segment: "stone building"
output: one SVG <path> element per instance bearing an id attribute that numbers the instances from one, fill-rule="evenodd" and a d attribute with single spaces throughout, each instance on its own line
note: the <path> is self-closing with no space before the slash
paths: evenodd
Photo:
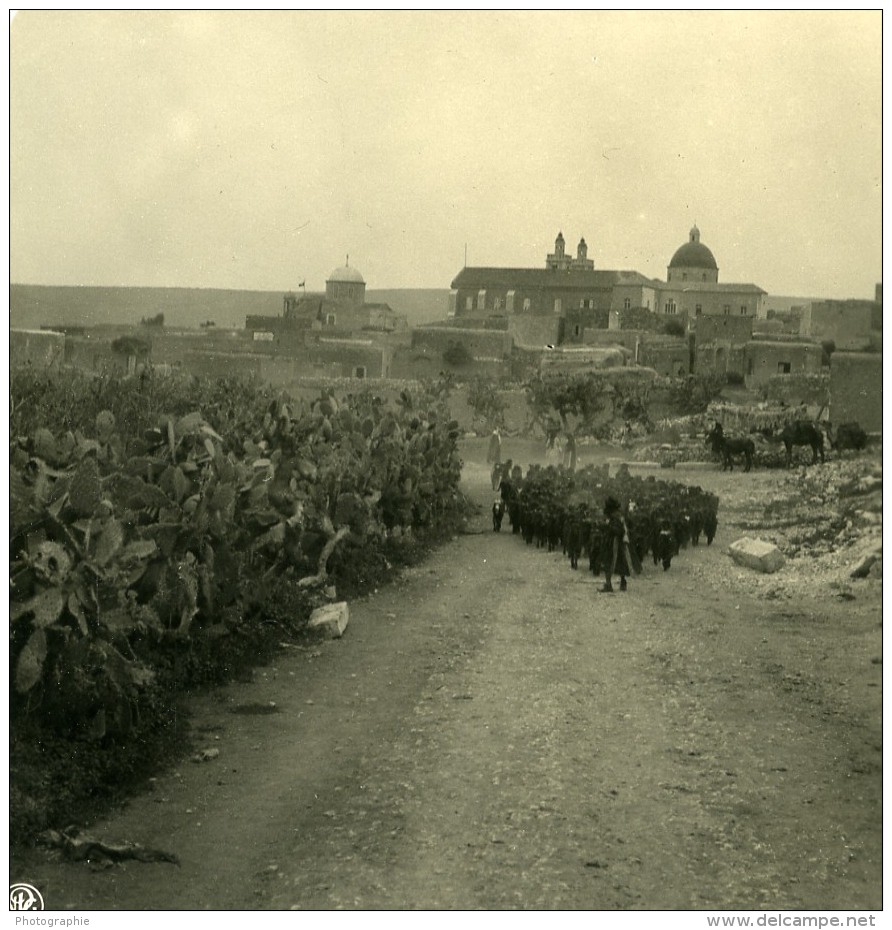
<path id="1" fill-rule="evenodd" d="M 799 334 L 819 340 L 833 340 L 837 350 L 860 351 L 871 347 L 875 339 L 881 337 L 881 302 L 851 299 L 814 301 L 802 307 Z"/>
<path id="2" fill-rule="evenodd" d="M 745 381 L 747 387 L 755 387 L 778 375 L 817 373 L 821 371 L 823 351 L 821 345 L 813 341 L 790 339 L 765 340 L 757 339 L 747 343 L 743 350 Z"/>
<path id="3" fill-rule="evenodd" d="M 458 321 L 505 316 L 508 331 L 515 333 L 518 344 L 530 345 L 582 343 L 585 330 L 609 327 L 611 315 L 640 309 L 691 320 L 706 316 L 758 316 L 764 291 L 754 284 L 724 284 L 718 282 L 718 267 L 712 252 L 700 239 L 700 230 L 694 225 L 687 241 L 673 254 L 668 266 L 666 283 L 629 270 L 596 270 L 584 239 L 579 241 L 576 258 L 567 255 L 562 232 L 555 240 L 554 251 L 547 254 L 544 268 L 464 267 L 453 280 L 450 313 Z"/>
<path id="4" fill-rule="evenodd" d="M 746 374 L 745 349 L 753 337 L 754 318 L 750 315 L 728 316 L 711 315 L 698 317 L 690 322 L 689 335 L 692 357 L 692 372 L 699 373 L 712 372 L 737 375 L 742 379 Z"/>
<path id="5" fill-rule="evenodd" d="M 658 309 L 669 315 L 680 315 L 692 320 L 704 316 L 744 316 L 754 318 L 760 314 L 762 298 L 766 291 L 751 283 L 718 283 L 718 267 L 713 253 L 700 239 L 700 232 L 696 224 L 690 231 L 688 241 L 676 250 L 667 269 L 667 283 L 660 288 L 660 305 Z"/>
<path id="6" fill-rule="evenodd" d="M 306 342 L 310 331 L 348 338 L 357 333 L 379 332 L 384 333 L 408 330 L 406 317 L 397 313 L 386 303 L 366 303 L 365 298 L 366 284 L 361 273 L 349 264 L 333 269 L 326 281 L 325 293 L 285 294 L 283 301 L 283 313 L 281 317 L 259 316 L 247 316 L 246 326 L 255 342 L 281 344 L 292 347 Z"/>

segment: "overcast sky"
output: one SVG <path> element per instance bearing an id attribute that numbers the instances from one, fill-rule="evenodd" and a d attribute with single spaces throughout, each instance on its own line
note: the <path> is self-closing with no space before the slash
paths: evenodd
<path id="1" fill-rule="evenodd" d="M 583 235 L 596 268 L 633 270 L 665 280 L 667 264 L 695 221 L 719 265 L 719 282 L 753 282 L 774 295 L 871 298 L 882 275 L 881 119 L 881 12 L 703 12 L 432 13 L 24 12 L 10 26 L 10 279 L 17 283 L 214 287 L 267 290 L 322 289 L 327 274 L 349 256 L 371 288 L 448 286 L 468 257 L 468 265 L 542 267 L 560 229 L 573 253 Z"/>

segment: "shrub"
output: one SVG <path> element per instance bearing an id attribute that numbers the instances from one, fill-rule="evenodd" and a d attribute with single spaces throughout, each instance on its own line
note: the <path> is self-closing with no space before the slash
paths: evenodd
<path id="1" fill-rule="evenodd" d="M 663 332 L 668 335 L 676 336 L 684 338 L 686 334 L 686 328 L 683 322 L 677 319 L 670 319 L 665 322 L 663 329 Z"/>

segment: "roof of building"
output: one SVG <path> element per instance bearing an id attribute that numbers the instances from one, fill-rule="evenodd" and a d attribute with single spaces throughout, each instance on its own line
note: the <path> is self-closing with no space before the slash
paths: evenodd
<path id="1" fill-rule="evenodd" d="M 756 293 L 764 294 L 768 293 L 756 285 L 751 283 L 726 283 L 698 282 L 686 282 L 684 286 L 680 288 L 682 292 L 739 293 Z M 676 289 L 674 284 L 669 284 L 665 289 L 670 290 Z"/>
<path id="2" fill-rule="evenodd" d="M 365 282 L 360 272 L 355 268 L 347 265 L 334 269 L 328 277 L 326 281 L 336 282 L 360 283 L 364 284 Z"/>
<path id="3" fill-rule="evenodd" d="M 451 283 L 452 289 L 497 287 L 550 288 L 559 287 L 588 289 L 609 289 L 621 284 L 632 285 L 654 286 L 654 282 L 637 272 L 626 271 L 577 269 L 556 270 L 552 269 L 477 267 L 464 267 Z"/>
<path id="4" fill-rule="evenodd" d="M 677 249 L 669 263 L 670 268 L 682 267 L 689 268 L 700 268 L 712 270 L 718 270 L 716 261 L 710 249 L 699 241 L 689 241 Z"/>

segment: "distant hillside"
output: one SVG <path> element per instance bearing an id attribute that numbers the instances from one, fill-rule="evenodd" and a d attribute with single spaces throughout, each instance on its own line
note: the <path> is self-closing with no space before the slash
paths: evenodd
<path id="1" fill-rule="evenodd" d="M 197 328 L 210 319 L 220 328 L 243 328 L 247 315 L 280 315 L 283 308 L 283 292 L 223 290 L 216 289 L 52 286 L 11 284 L 10 289 L 10 327 L 24 329 L 36 329 L 46 325 L 65 325 L 138 324 L 140 320 L 164 313 L 166 326 Z M 367 301 L 388 303 L 397 312 L 405 315 L 411 326 L 446 318 L 449 289 L 393 289 L 367 291 Z"/>

